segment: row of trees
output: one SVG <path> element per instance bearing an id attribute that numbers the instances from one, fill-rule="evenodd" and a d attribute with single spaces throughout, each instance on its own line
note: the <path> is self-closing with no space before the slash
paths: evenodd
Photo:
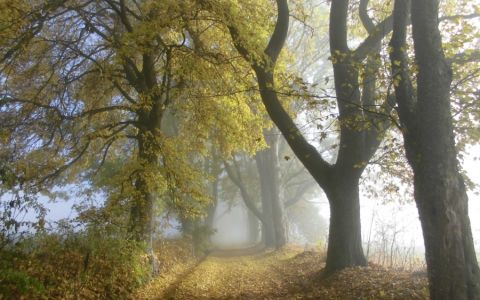
<path id="1" fill-rule="evenodd" d="M 468 214 L 466 188 L 458 168 L 452 120 L 450 99 L 451 69 L 444 55 L 438 21 L 439 2 L 435 1 L 415 2 L 411 10 L 409 1 L 395 1 L 393 15 L 375 26 L 366 10 L 369 1 L 361 1 L 359 6 L 361 21 L 370 35 L 354 50 L 350 50 L 347 39 L 347 26 L 349 1 L 332 1 L 330 12 L 330 46 L 333 63 L 337 104 L 339 110 L 340 144 L 336 163 L 332 165 L 325 162 L 314 147 L 307 142 L 279 101 L 274 82 L 274 66 L 287 36 L 289 17 L 287 1 L 277 0 L 278 16 L 275 28 L 262 60 L 250 60 L 256 73 L 263 102 L 271 118 L 282 132 L 293 150 L 328 196 L 331 210 L 331 218 L 326 273 L 346 266 L 367 264 L 361 246 L 358 189 L 358 182 L 363 170 L 364 162 L 369 161 L 379 144 L 378 128 L 385 128 L 388 123 L 382 122 L 379 126 L 375 116 L 387 114 L 390 108 L 397 110 L 405 143 L 407 159 L 414 172 L 415 195 L 425 240 L 428 271 L 430 283 L 430 295 L 432 299 L 476 299 L 480 297 L 479 274 Z M 375 75 L 365 72 L 363 86 L 359 83 L 359 64 L 375 69 L 375 61 L 367 59 L 369 54 L 378 54 L 381 39 L 385 36 L 393 19 L 393 30 L 390 53 L 395 99 L 384 98 L 385 104 L 375 104 Z M 412 84 L 406 41 L 410 10 L 411 15 L 415 60 L 418 66 L 416 84 Z M 238 50 L 247 60 L 252 56 L 243 45 L 237 29 L 231 27 L 232 36 Z M 373 125 L 369 129 L 357 124 L 367 121 Z"/>
<path id="2" fill-rule="evenodd" d="M 135 240 L 153 244 L 154 218 L 160 209 L 176 212 L 185 229 L 195 232 L 202 226 L 211 227 L 218 196 L 219 179 L 227 174 L 238 188 L 246 205 L 262 224 L 263 240 L 268 246 L 281 247 L 287 243 L 286 207 L 299 200 L 312 183 L 304 179 L 302 188 L 284 190 L 288 176 L 280 176 L 279 162 L 286 154 L 276 132 L 277 127 L 296 156 L 327 196 L 331 214 L 326 269 L 327 274 L 348 267 L 368 264 L 362 249 L 359 181 L 370 162 L 387 157 L 376 150 L 396 154 L 396 160 L 403 152 L 390 143 L 389 136 L 403 135 L 406 157 L 413 171 L 414 192 L 424 233 L 431 299 L 480 299 L 480 276 L 469 223 L 465 182 L 458 168 L 457 151 L 478 136 L 478 107 L 475 103 L 478 55 L 469 48 L 474 30 L 457 33 L 455 26 L 439 25 L 439 21 L 460 23 L 478 16 L 469 6 L 447 2 L 440 19 L 438 0 L 415 1 L 397 0 L 389 5 L 363 0 L 353 3 L 347 0 L 331 1 L 329 12 L 330 59 L 333 67 L 334 96 L 324 95 L 324 90 L 293 69 L 296 49 L 283 49 L 287 40 L 291 15 L 301 20 L 306 6 L 326 8 L 321 2 L 304 3 L 296 2 L 291 11 L 287 0 L 276 0 L 277 12 L 272 11 L 270 2 L 200 0 L 182 1 L 66 0 L 42 2 L 4 0 L 1 4 L 0 96 L 1 144 L 0 155 L 2 191 L 16 196 L 12 206 L 21 204 L 26 195 L 35 195 L 62 184 L 88 182 L 91 189 L 105 191 L 109 198 L 100 212 L 111 211 L 106 221 L 121 221 Z M 333 133 L 320 132 L 315 143 L 307 138 L 294 118 L 299 102 L 314 117 L 325 113 L 333 117 Z M 247 163 L 238 164 L 242 151 L 254 155 L 259 178 L 260 197 L 256 200 L 243 179 Z M 334 156 L 316 143 L 338 139 Z M 450 48 L 444 51 L 438 26 L 447 28 Z M 452 92 L 451 62 L 457 79 Z M 316 128 L 325 128 L 322 120 Z M 326 107 L 336 106 L 337 113 Z M 276 127 L 272 129 L 267 114 Z"/>

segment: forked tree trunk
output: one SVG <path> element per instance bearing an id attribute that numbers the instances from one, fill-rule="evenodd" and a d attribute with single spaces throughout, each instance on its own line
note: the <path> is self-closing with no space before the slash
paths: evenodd
<path id="1" fill-rule="evenodd" d="M 440 33 L 438 27 L 438 0 L 412 1 L 411 18 L 416 61 L 418 66 L 417 89 L 415 93 L 408 69 L 408 62 L 405 50 L 407 32 L 406 29 L 410 2 L 405 0 L 396 0 L 394 10 L 394 30 L 391 42 L 391 57 L 393 74 L 398 79 L 395 88 L 400 119 L 404 127 L 403 131 L 407 158 L 414 172 L 415 197 L 422 227 L 425 245 L 430 294 L 431 299 L 449 299 L 453 300 L 480 299 L 480 273 L 474 247 L 468 212 L 468 199 L 463 178 L 459 171 L 456 153 L 450 102 L 451 70 L 444 57 Z"/>
<path id="2" fill-rule="evenodd" d="M 268 114 L 281 132 L 297 157 L 317 182 L 327 193 L 331 205 L 332 215 L 330 234 L 331 245 L 328 253 L 327 266 L 328 273 L 349 266 L 366 265 L 361 244 L 358 182 L 364 167 L 358 168 L 368 162 L 380 144 L 382 128 L 388 127 L 388 118 L 381 117 L 389 112 L 391 105 L 387 102 L 377 105 L 375 90 L 375 75 L 369 73 L 379 68 L 373 59 L 378 53 L 380 42 L 389 30 L 390 17 L 375 25 L 369 17 L 366 5 L 368 1 L 362 1 L 363 12 L 362 22 L 370 34 L 355 51 L 348 47 L 347 31 L 349 4 L 349 0 L 338 0 L 332 1 L 330 20 L 330 38 L 332 59 L 334 63 L 335 81 L 341 128 L 339 151 L 337 162 L 333 165 L 326 161 L 313 145 L 309 143 L 287 111 L 283 107 L 275 88 L 274 74 L 276 62 L 287 37 L 289 22 L 288 0 L 276 0 L 278 12 L 274 31 L 264 52 L 265 56 L 258 58 L 242 42 L 248 37 L 243 37 L 233 21 L 229 28 L 234 44 L 241 55 L 251 63 L 257 77 L 261 98 Z M 364 65 L 367 75 L 363 83 L 359 82 L 359 67 L 365 60 L 369 61 Z M 351 179 L 337 179 L 333 183 L 331 177 L 340 172 Z M 334 184 L 339 184 L 344 190 L 337 188 Z M 376 126 L 364 126 L 373 122 Z M 364 111 L 365 106 L 368 112 Z"/>

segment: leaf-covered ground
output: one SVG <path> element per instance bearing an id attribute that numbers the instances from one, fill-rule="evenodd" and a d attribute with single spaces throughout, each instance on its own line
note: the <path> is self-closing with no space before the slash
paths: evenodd
<path id="1" fill-rule="evenodd" d="M 270 251 L 254 255 L 230 257 L 223 257 L 210 256 L 200 262 L 194 263 L 182 263 L 171 272 L 161 275 L 136 294 L 138 298 L 148 299 L 323 299 L 428 299 L 427 281 L 424 275 L 405 272 L 387 270 L 380 267 L 352 268 L 335 274 L 327 278 L 322 277 L 322 269 L 324 265 L 324 257 L 317 252 L 304 252 L 299 249 L 288 248 L 280 251 Z"/>

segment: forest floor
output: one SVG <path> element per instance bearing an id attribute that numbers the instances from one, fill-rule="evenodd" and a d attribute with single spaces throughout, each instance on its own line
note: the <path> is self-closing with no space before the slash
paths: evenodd
<path id="1" fill-rule="evenodd" d="M 136 299 L 259 299 L 428 299 L 427 279 L 424 274 L 390 270 L 375 266 L 347 269 L 325 278 L 321 273 L 324 266 L 324 255 L 313 251 L 304 251 L 300 248 L 288 247 L 279 251 L 266 251 L 256 254 L 241 255 L 243 251 L 231 252 L 223 251 L 217 252 L 199 261 L 180 259 L 176 264 L 172 264 L 158 277 L 149 284 L 137 292 Z"/>

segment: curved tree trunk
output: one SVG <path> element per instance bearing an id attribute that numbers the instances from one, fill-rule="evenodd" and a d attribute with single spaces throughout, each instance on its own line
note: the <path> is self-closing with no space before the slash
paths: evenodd
<path id="1" fill-rule="evenodd" d="M 362 23 L 370 35 L 353 51 L 348 46 L 347 31 L 349 0 L 339 0 L 331 1 L 330 22 L 330 36 L 332 60 L 334 64 L 335 82 L 341 129 L 339 151 L 337 162 L 333 165 L 324 160 L 322 156 L 313 145 L 308 142 L 282 104 L 275 89 L 274 73 L 276 62 L 286 39 L 289 23 L 288 0 L 276 0 L 278 12 L 274 31 L 264 52 L 264 57 L 256 58 L 242 42 L 247 37 L 242 37 L 234 22 L 228 27 L 234 44 L 240 54 L 251 63 L 257 77 L 261 98 L 267 112 L 284 137 L 295 154 L 319 185 L 327 192 L 332 208 L 332 218 L 330 238 L 333 244 L 329 256 L 327 270 L 331 272 L 348 266 L 365 265 L 366 263 L 361 245 L 358 186 L 354 188 L 348 184 L 343 186 L 350 192 L 344 193 L 331 186 L 331 176 L 339 172 L 357 180 L 350 180 L 357 183 L 365 166 L 376 151 L 382 139 L 382 130 L 388 127 L 389 121 L 386 116 L 392 108 L 387 99 L 377 104 L 375 90 L 375 71 L 378 66 L 374 59 L 379 50 L 381 41 L 391 29 L 391 16 L 376 24 L 368 15 L 368 1 L 360 0 L 360 11 Z M 360 84 L 359 68 L 363 65 L 366 75 Z M 348 247 L 337 246 L 341 239 L 350 239 L 345 243 Z M 352 232 L 346 233 L 346 228 L 354 228 Z M 368 122 L 371 126 L 365 126 Z"/>

